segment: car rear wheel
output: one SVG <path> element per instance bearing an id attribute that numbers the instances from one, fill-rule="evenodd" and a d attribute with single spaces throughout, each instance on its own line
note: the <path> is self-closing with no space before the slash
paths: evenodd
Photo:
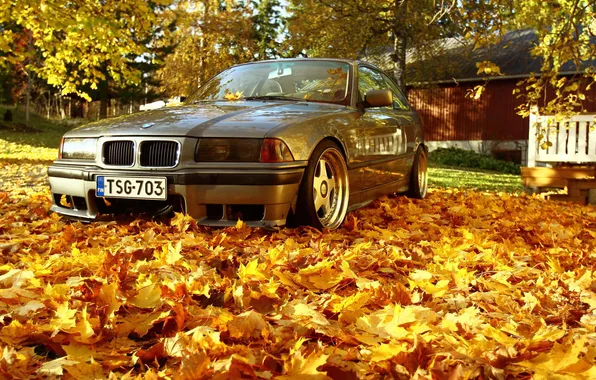
<path id="1" fill-rule="evenodd" d="M 408 189 L 407 195 L 412 198 L 422 199 L 425 198 L 427 191 L 427 186 L 428 178 L 427 171 L 428 167 L 427 160 L 427 156 L 426 152 L 422 146 L 419 146 L 416 153 L 413 164 L 412 171 L 410 178 L 409 191 Z"/>
<path id="2" fill-rule="evenodd" d="M 349 184 L 347 168 L 343 155 L 336 143 L 326 140 L 318 145 L 311 156 L 300 187 L 295 215 L 299 225 L 308 225 L 318 228 L 336 229 L 342 224 L 347 212 L 349 197 Z"/>

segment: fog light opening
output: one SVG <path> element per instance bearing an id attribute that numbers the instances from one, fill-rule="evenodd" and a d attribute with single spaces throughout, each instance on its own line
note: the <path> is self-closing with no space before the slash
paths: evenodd
<path id="1" fill-rule="evenodd" d="M 87 204 L 85 198 L 77 196 L 72 196 L 71 198 L 73 206 L 74 205 L 75 210 L 86 211 L 87 209 Z"/>
<path id="2" fill-rule="evenodd" d="M 206 207 L 207 218 L 209 219 L 216 220 L 221 220 L 223 217 L 223 213 L 224 209 L 222 204 L 207 204 Z"/>
<path id="3" fill-rule="evenodd" d="M 238 220 L 249 221 L 262 221 L 265 215 L 265 205 L 227 205 L 226 210 L 227 220 L 230 221 Z"/>
<path id="4" fill-rule="evenodd" d="M 60 196 L 59 194 L 59 198 L 58 202 L 57 202 L 59 206 L 67 208 L 72 209 L 73 207 L 72 197 L 68 195 L 64 194 L 61 194 Z"/>

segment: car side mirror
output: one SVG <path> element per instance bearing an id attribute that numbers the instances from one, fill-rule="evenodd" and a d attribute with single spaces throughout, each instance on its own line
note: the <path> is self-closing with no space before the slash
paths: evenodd
<path id="1" fill-rule="evenodd" d="M 369 90 L 365 95 L 364 103 L 366 108 L 377 107 L 382 107 L 391 106 L 393 103 L 393 96 L 391 90 Z"/>

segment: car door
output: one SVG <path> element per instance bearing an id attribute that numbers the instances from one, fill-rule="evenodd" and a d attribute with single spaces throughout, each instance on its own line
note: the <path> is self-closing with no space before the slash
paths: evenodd
<path id="1" fill-rule="evenodd" d="M 372 107 L 364 109 L 359 121 L 353 152 L 353 161 L 351 177 L 351 187 L 353 192 L 361 192 L 397 181 L 404 181 L 405 176 L 405 154 L 407 150 L 407 132 L 405 126 L 407 117 L 402 115 L 402 111 L 394 109 L 399 102 L 394 99 L 394 105 L 387 107 Z M 359 102 L 363 103 L 366 92 L 373 90 L 392 90 L 380 71 L 372 67 L 364 65 L 358 65 L 358 92 Z"/>
<path id="2" fill-rule="evenodd" d="M 421 129 L 420 125 L 421 123 L 419 116 L 412 108 L 408 102 L 407 98 L 391 78 L 381 72 L 381 74 L 393 94 L 393 110 L 397 119 L 404 131 L 406 145 L 403 154 L 408 158 L 413 159 L 418 142 L 422 142 Z"/>

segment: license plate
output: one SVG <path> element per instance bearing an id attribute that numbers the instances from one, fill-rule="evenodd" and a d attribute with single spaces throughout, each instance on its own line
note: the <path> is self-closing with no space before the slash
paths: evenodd
<path id="1" fill-rule="evenodd" d="M 136 177 L 118 177 L 96 176 L 96 196 L 101 197 L 108 197 L 136 199 L 142 199 L 167 200 L 167 179 L 163 177 L 140 178 Z"/>

